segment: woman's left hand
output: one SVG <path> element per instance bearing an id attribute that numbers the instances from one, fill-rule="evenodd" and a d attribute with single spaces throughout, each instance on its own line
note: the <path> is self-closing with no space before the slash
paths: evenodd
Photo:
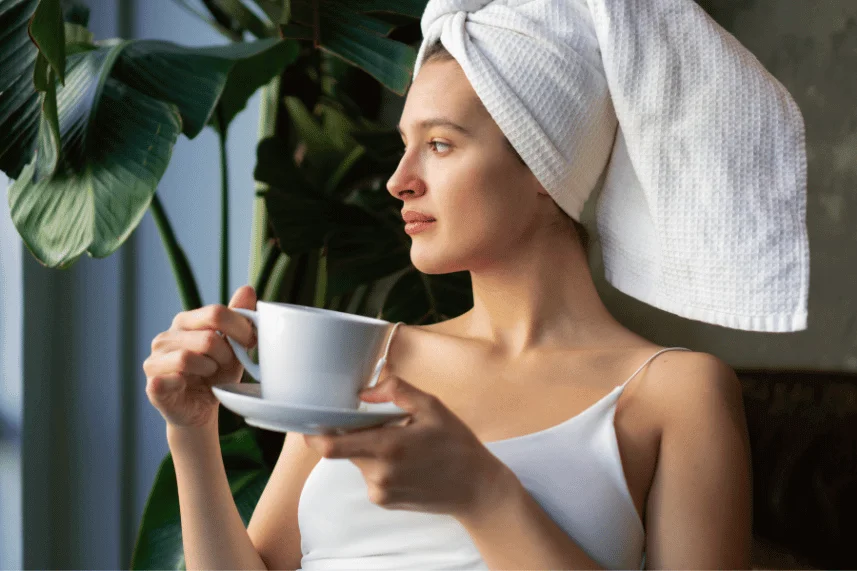
<path id="1" fill-rule="evenodd" d="M 349 459 L 360 469 L 367 484 L 370 501 L 385 508 L 448 514 L 458 518 L 473 518 L 489 510 L 519 482 L 514 473 L 485 447 L 472 431 L 435 396 L 424 392 L 395 376 L 389 376 L 372 389 L 359 393 L 362 400 L 375 403 L 391 401 L 410 414 L 407 425 L 389 425 L 336 435 L 304 435 L 306 443 L 324 457 Z"/>

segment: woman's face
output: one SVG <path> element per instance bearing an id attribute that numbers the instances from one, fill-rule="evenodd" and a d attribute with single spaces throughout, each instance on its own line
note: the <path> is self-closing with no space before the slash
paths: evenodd
<path id="1" fill-rule="evenodd" d="M 486 268 L 514 252 L 541 223 L 539 211 L 550 199 L 529 169 L 518 160 L 506 142 L 503 134 L 480 101 L 456 61 L 431 61 L 423 67 L 409 90 L 399 125 L 405 149 L 397 169 L 387 183 L 388 192 L 403 201 L 402 212 L 415 211 L 436 219 L 425 230 L 412 236 L 411 259 L 416 268 L 425 273 L 436 274 Z"/>

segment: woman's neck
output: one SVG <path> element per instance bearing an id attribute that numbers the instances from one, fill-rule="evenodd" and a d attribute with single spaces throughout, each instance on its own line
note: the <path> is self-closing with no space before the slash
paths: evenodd
<path id="1" fill-rule="evenodd" d="M 556 346 L 590 346 L 606 334 L 614 335 L 622 327 L 612 316 L 602 302 L 593 282 L 585 252 L 573 234 L 563 231 L 546 232 L 534 237 L 531 243 L 505 253 L 489 266 L 471 271 L 474 307 L 460 318 L 462 329 L 467 336 L 484 340 L 494 345 L 499 352 L 514 358 L 534 349 Z"/>

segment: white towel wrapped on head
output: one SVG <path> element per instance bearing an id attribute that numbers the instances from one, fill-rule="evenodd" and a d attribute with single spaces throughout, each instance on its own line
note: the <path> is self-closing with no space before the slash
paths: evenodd
<path id="1" fill-rule="evenodd" d="M 565 212 L 578 221 L 585 202 L 605 174 L 596 209 L 597 228 L 602 247 L 606 279 L 619 290 L 653 306 L 684 317 L 737 329 L 767 332 L 786 332 L 806 329 L 809 276 L 809 255 L 806 222 L 806 169 L 803 116 L 788 92 L 746 49 L 691 0 L 429 0 L 421 21 L 423 38 L 413 75 L 417 77 L 426 49 L 439 40 L 455 58 L 489 113 L 550 195 Z"/>

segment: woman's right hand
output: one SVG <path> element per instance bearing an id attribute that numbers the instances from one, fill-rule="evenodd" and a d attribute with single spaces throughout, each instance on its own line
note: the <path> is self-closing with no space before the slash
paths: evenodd
<path id="1" fill-rule="evenodd" d="M 249 319 L 230 309 L 235 307 L 255 310 L 257 298 L 252 286 L 241 286 L 234 294 L 228 307 L 216 303 L 197 309 L 176 314 L 170 329 L 157 335 L 152 342 L 152 354 L 142 363 L 147 379 L 146 393 L 150 401 L 169 424 L 181 427 L 201 427 L 214 421 L 219 402 L 209 387 L 219 384 L 240 382 L 243 368 L 225 338 L 220 336 L 217 331 L 229 336 L 247 348 L 253 347 L 257 341 Z"/>

